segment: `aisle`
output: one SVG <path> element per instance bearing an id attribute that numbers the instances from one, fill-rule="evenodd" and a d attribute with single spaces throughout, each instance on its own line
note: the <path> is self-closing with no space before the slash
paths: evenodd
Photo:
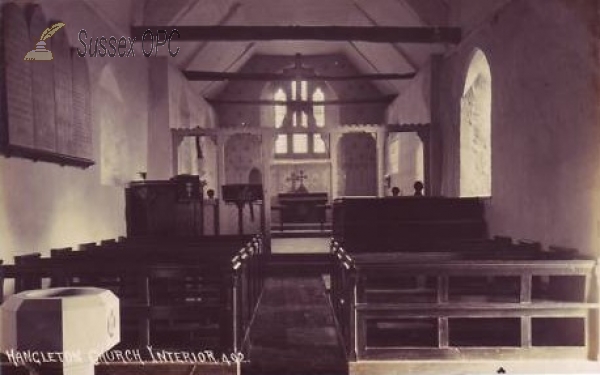
<path id="1" fill-rule="evenodd" d="M 314 375 L 328 374 L 327 375 L 348 374 L 347 362 L 337 334 L 332 311 L 330 307 L 324 284 L 320 277 L 283 277 L 266 279 L 265 288 L 253 324 L 250 330 L 248 354 L 250 361 L 248 370 L 243 374 Z"/>

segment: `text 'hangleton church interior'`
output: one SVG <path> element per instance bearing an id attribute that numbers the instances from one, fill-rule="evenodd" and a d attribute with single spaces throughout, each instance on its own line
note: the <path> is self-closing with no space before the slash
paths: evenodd
<path id="1" fill-rule="evenodd" d="M 0 370 L 8 374 L 214 374 L 283 375 L 600 373 L 600 267 L 600 3 L 596 0 L 95 0 L 1 1 L 0 21 L 0 343 Z"/>

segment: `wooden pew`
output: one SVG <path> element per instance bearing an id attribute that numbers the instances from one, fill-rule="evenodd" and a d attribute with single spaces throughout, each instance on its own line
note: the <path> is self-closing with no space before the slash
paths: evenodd
<path id="1" fill-rule="evenodd" d="M 232 276 L 227 269 L 220 269 L 209 277 L 206 271 L 198 279 L 192 275 L 178 274 L 172 270 L 169 274 L 161 273 L 160 278 L 156 277 L 150 280 L 151 300 L 164 304 L 177 304 L 182 302 L 182 298 L 193 299 L 197 297 L 176 292 L 179 290 L 189 290 L 189 287 L 200 286 L 204 288 L 203 293 L 213 293 L 209 295 L 205 294 L 203 298 L 211 298 L 213 302 L 218 299 L 223 303 L 232 300 L 236 295 L 239 300 L 234 303 L 237 310 L 233 316 L 238 316 L 233 329 L 236 336 L 235 342 L 244 335 L 237 331 L 246 329 L 250 319 L 248 312 L 252 310 L 258 299 L 259 287 L 256 262 L 252 257 L 251 263 L 244 260 L 260 253 L 262 246 L 259 239 L 255 238 L 241 250 L 236 252 L 236 256 L 231 260 L 233 252 L 224 251 L 223 246 L 230 246 L 229 243 L 241 244 L 240 239 L 236 237 L 228 238 L 212 238 L 208 241 L 201 241 L 202 249 L 198 249 L 193 246 L 184 251 L 180 248 L 169 252 L 169 259 L 166 264 L 180 263 L 200 265 L 201 264 L 212 264 L 218 259 L 231 267 L 235 267 Z M 133 251 L 129 248 L 128 253 L 136 255 L 143 253 L 145 258 L 159 260 L 150 256 L 152 250 L 147 247 L 142 247 Z M 164 258 L 165 252 L 158 246 L 159 258 Z M 230 283 L 222 290 L 217 287 L 224 283 Z M 212 277 L 212 288 L 205 285 Z M 221 314 L 227 321 L 228 314 Z M 117 250 L 116 254 L 124 254 Z M 222 333 L 224 337 L 230 333 Z M 226 278 L 221 282 L 222 275 Z M 110 254 L 106 251 L 103 256 Z M 233 287 L 233 292 L 228 292 Z M 222 321 L 221 326 L 226 324 Z M 213 264 L 209 268 L 214 268 Z"/>
<path id="2" fill-rule="evenodd" d="M 338 260 L 338 271 L 332 281 L 332 300 L 349 355 L 353 360 L 374 359 L 499 359 L 566 358 L 585 359 L 590 356 L 590 344 L 595 334 L 590 329 L 598 324 L 590 318 L 597 315 L 598 303 L 596 295 L 591 293 L 596 261 L 580 257 L 568 259 L 554 258 L 550 252 L 530 254 L 528 259 L 516 251 L 505 253 L 501 258 L 477 257 L 476 252 L 434 253 L 374 253 L 348 254 L 339 243 L 333 241 L 331 247 Z M 385 280 L 388 286 L 395 282 L 396 288 L 381 299 L 381 280 Z M 428 279 L 424 285 L 410 284 L 406 280 L 424 276 Z M 548 283 L 542 288 L 534 288 L 535 281 Z M 488 277 L 492 277 L 491 285 L 481 285 Z"/>
<path id="3" fill-rule="evenodd" d="M 15 278 L 15 292 L 19 292 L 27 290 L 36 289 L 40 289 L 42 286 L 42 278 L 37 277 L 35 274 L 22 274 Z M 41 253 L 31 253 L 29 254 L 14 256 L 14 265 L 25 266 L 32 264 L 35 264 L 41 257 Z"/>
<path id="4" fill-rule="evenodd" d="M 134 263 L 139 262 L 145 263 L 150 262 L 192 264 L 202 263 L 208 261 L 215 261 L 221 258 L 225 261 L 232 258 L 240 248 L 244 247 L 249 241 L 256 241 L 250 236 L 224 236 L 222 237 L 212 237 L 181 239 L 148 239 L 123 240 L 117 243 L 111 243 L 99 246 L 90 246 L 84 251 L 73 252 L 63 255 L 69 257 L 71 264 L 75 262 L 87 262 L 92 259 Z M 100 281 L 83 280 L 83 285 L 98 284 Z M 68 285 L 82 285 L 80 278 L 71 281 Z M 106 276 L 102 285 L 106 287 L 109 280 Z M 262 249 L 262 245 L 255 244 L 256 249 Z M 113 286 L 108 288 L 113 290 Z M 251 290 L 256 290 L 256 287 Z"/>
<path id="5" fill-rule="evenodd" d="M 344 198 L 334 201 L 333 218 L 333 237 L 352 253 L 364 252 L 449 251 L 448 244 L 469 241 L 487 240 L 487 227 L 484 219 L 482 202 L 478 199 L 472 198 L 411 197 L 396 197 L 392 198 Z"/>
<path id="6" fill-rule="evenodd" d="M 257 257 L 262 251 L 262 239 L 258 236 L 243 244 L 241 238 L 197 240 L 187 247 L 182 242 L 165 250 L 164 243 L 152 246 L 135 241 L 119 243 L 108 243 L 98 246 L 88 246 L 87 250 L 54 252 L 51 258 L 35 257 L 32 261 L 3 267 L 2 271 L 7 278 L 40 280 L 44 278 L 51 278 L 57 286 L 95 286 L 114 290 L 121 302 L 123 345 L 136 345 L 142 347 L 151 344 L 166 349 L 176 347 L 187 350 L 186 345 L 197 345 L 196 348 L 230 351 L 239 349 L 262 287 L 262 278 Z M 232 244 L 240 247 L 233 249 L 228 247 Z M 185 335 L 189 340 L 182 340 Z"/>
<path id="7" fill-rule="evenodd" d="M 225 236 L 228 238 L 196 238 L 187 240 L 175 239 L 173 241 L 152 239 L 144 240 L 137 239 L 133 240 L 124 240 L 120 242 L 89 246 L 83 251 L 79 251 L 63 254 L 73 260 L 77 259 L 86 260 L 91 258 L 98 259 L 108 259 L 126 261 L 150 261 L 154 260 L 162 262 L 184 262 L 188 261 L 197 262 L 206 257 L 233 257 L 238 250 L 252 240 L 252 236 Z"/>
<path id="8" fill-rule="evenodd" d="M 115 244 L 117 243 L 117 239 L 105 239 L 100 241 L 100 245 L 106 245 Z"/>
<path id="9" fill-rule="evenodd" d="M 63 248 L 56 248 L 50 250 L 50 256 L 55 259 L 60 258 L 65 258 L 69 256 L 74 252 L 73 248 L 69 247 Z M 50 287 L 57 287 L 67 285 L 69 284 L 68 280 L 61 278 L 61 276 L 57 274 L 54 274 L 50 281 Z"/>

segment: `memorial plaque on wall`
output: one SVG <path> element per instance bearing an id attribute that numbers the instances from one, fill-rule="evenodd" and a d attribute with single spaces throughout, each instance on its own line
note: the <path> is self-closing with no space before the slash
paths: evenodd
<path id="1" fill-rule="evenodd" d="M 65 33 L 56 33 L 53 38 L 54 73 L 55 112 L 57 148 L 57 152 L 63 154 L 72 155 L 73 146 L 72 141 L 72 73 L 71 50 Z"/>
<path id="2" fill-rule="evenodd" d="M 8 143 L 30 148 L 34 146 L 34 133 L 33 104 L 31 80 L 31 65 L 24 63 L 23 58 L 31 47 L 27 22 L 22 8 L 9 2 L 2 9 L 3 26 L 2 31 L 2 48 L 3 54 L 2 59 L 4 87 L 2 109 L 2 120 L 3 140 L 4 146 Z"/>
<path id="3" fill-rule="evenodd" d="M 78 56 L 75 48 L 71 48 L 72 68 L 72 109 L 73 117 L 71 138 L 72 144 L 72 152 L 74 156 L 91 159 L 93 147 L 92 139 L 91 118 L 91 96 L 87 60 Z"/>
<path id="4" fill-rule="evenodd" d="M 54 66 L 53 61 L 39 63 L 21 63 L 31 66 L 32 72 L 33 104 L 35 134 L 34 132 L 35 146 L 38 149 L 52 152 L 56 151 L 55 103 L 54 86 Z M 39 5 L 29 8 L 30 38 L 29 46 L 35 46 L 43 32 L 49 25 Z M 52 38 L 46 40 L 46 49 L 51 51 L 54 49 L 52 45 Z"/>
<path id="5" fill-rule="evenodd" d="M 92 159 L 93 153 L 91 111 L 91 96 L 87 65 L 85 59 L 76 56 L 76 61 L 72 56 L 72 50 L 63 24 L 52 30 L 47 29 L 58 22 L 47 22 L 40 6 L 30 4 L 24 7 L 11 3 L 2 6 L 0 35 L 0 144 L 2 153 L 8 156 L 15 156 L 67 165 L 87 167 L 94 163 Z M 45 56 L 51 53 L 53 60 L 37 58 L 43 55 L 34 52 L 45 47 Z M 45 32 L 44 45 L 36 46 Z"/>

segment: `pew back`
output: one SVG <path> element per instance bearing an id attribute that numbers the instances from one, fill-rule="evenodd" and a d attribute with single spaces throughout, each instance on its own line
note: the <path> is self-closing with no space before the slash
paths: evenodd
<path id="1" fill-rule="evenodd" d="M 15 264 L 2 267 L 2 272 L 6 278 L 33 281 L 27 285 L 23 284 L 20 291 L 39 287 L 44 279 L 51 279 L 51 286 L 95 286 L 111 290 L 121 299 L 122 345 L 128 347 L 152 345 L 164 349 L 210 349 L 226 351 L 238 350 L 250 320 L 249 313 L 257 302 L 262 284 L 257 256 L 262 253 L 262 240 L 260 236 L 248 237 L 234 236 L 230 238 L 209 238 L 171 243 L 167 240 L 160 241 L 128 240 L 86 246 L 86 250 L 76 251 L 54 251 L 51 258 L 31 257 L 26 263 L 21 259 Z"/>
<path id="2" fill-rule="evenodd" d="M 524 257 L 517 252 L 505 253 L 502 258 L 476 257 L 477 253 L 402 253 L 348 254 L 338 242 L 332 242 L 332 249 L 338 265 L 332 277 L 332 300 L 349 356 L 355 359 L 429 359 L 452 358 L 456 359 L 509 358 L 550 358 L 560 357 L 584 359 L 590 357 L 590 346 L 593 338 L 592 329 L 597 322 L 592 319 L 598 308 L 597 296 L 593 291 L 595 260 L 554 258 L 550 255 Z"/>
<path id="3" fill-rule="evenodd" d="M 396 197 L 392 198 L 342 198 L 334 201 L 333 226 L 333 237 L 344 245 L 349 252 L 416 251 L 432 251 L 433 249 L 446 247 L 449 242 L 477 241 L 487 238 L 487 229 L 483 213 L 483 204 L 479 199 L 471 198 L 414 197 Z"/>

